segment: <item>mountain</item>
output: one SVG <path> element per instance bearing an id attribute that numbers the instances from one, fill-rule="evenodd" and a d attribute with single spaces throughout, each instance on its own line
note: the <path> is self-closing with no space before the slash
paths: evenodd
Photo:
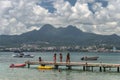
<path id="1" fill-rule="evenodd" d="M 35 30 L 21 34 L 22 35 L 1 35 L 0 38 L 0 46 L 18 46 L 22 44 L 37 44 L 43 46 L 54 45 L 58 46 L 63 45 L 80 45 L 84 46 L 93 45 L 98 45 L 102 44 L 111 45 L 119 45 L 120 43 L 120 37 L 114 34 L 112 35 L 101 35 L 90 33 L 84 32 L 74 26 L 70 25 L 65 28 L 59 27 L 61 28 L 56 28 L 53 26 L 49 24 L 44 25 L 41 29 L 38 30 Z"/>

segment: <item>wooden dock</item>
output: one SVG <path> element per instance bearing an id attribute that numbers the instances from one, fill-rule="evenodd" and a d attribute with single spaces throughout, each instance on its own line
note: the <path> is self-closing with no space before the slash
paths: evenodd
<path id="1" fill-rule="evenodd" d="M 28 68 L 30 68 L 30 65 L 40 65 L 45 66 L 46 65 L 50 65 L 54 66 L 55 69 L 58 69 L 60 65 L 61 66 L 65 66 L 69 69 L 72 69 L 72 66 L 76 66 L 81 67 L 79 66 L 83 67 L 83 71 L 85 71 L 89 70 L 93 71 L 94 66 L 95 67 L 98 67 L 100 72 L 104 71 L 105 73 L 107 67 L 108 68 L 116 68 L 118 73 L 119 71 L 120 73 L 120 64 L 116 64 L 106 63 L 95 63 L 81 62 L 72 62 L 68 63 L 64 62 L 56 62 L 56 63 L 52 61 L 41 61 L 43 62 L 35 61 L 28 61 L 24 62 L 28 65 Z"/>

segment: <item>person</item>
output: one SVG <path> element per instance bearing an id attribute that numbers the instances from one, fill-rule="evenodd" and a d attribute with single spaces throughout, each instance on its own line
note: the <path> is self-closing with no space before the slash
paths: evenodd
<path id="1" fill-rule="evenodd" d="M 54 57 L 54 63 L 56 63 L 56 52 L 53 57 Z"/>
<path id="2" fill-rule="evenodd" d="M 12 64 L 11 63 L 10 68 L 13 68 L 14 66 L 14 64 Z"/>
<path id="3" fill-rule="evenodd" d="M 62 53 L 60 53 L 60 62 L 62 62 Z"/>
<path id="4" fill-rule="evenodd" d="M 68 53 L 66 57 L 66 62 L 70 62 L 70 54 Z"/>
<path id="5" fill-rule="evenodd" d="M 40 56 L 39 58 L 39 62 L 43 61 L 42 60 Z"/>
<path id="6" fill-rule="evenodd" d="M 62 72 L 60 71 L 62 70 L 58 69 L 59 72 Z"/>

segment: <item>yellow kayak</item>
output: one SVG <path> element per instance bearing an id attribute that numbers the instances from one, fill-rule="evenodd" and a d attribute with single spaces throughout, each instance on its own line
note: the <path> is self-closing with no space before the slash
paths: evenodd
<path id="1" fill-rule="evenodd" d="M 41 69 L 53 69 L 53 67 L 51 66 L 39 66 L 36 68 Z"/>

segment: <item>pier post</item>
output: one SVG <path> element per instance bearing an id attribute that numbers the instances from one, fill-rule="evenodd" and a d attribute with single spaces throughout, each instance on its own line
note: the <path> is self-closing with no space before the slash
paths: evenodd
<path id="1" fill-rule="evenodd" d="M 87 66 L 88 68 L 87 63 L 86 61 L 85 66 L 85 70 L 86 72 L 88 70 Z"/>
<path id="2" fill-rule="evenodd" d="M 28 68 L 30 68 L 30 64 L 28 62 Z"/>
<path id="3" fill-rule="evenodd" d="M 55 65 L 55 69 L 58 69 L 58 65 Z"/>
<path id="4" fill-rule="evenodd" d="M 119 67 L 117 67 L 117 72 L 120 72 Z"/>
<path id="5" fill-rule="evenodd" d="M 83 71 L 85 71 L 86 70 L 84 65 L 83 67 Z"/>
<path id="6" fill-rule="evenodd" d="M 91 66 L 92 72 L 93 70 L 93 66 Z"/>
<path id="7" fill-rule="evenodd" d="M 30 63 L 29 59 L 26 63 L 28 66 L 29 69 L 30 67 Z"/>
<path id="8" fill-rule="evenodd" d="M 70 71 L 71 67 L 72 66 L 67 66 Z"/>
<path id="9" fill-rule="evenodd" d="M 102 72 L 102 68 L 101 65 L 99 71 Z"/>
<path id="10" fill-rule="evenodd" d="M 104 70 L 102 71 L 106 72 L 106 68 L 104 66 L 103 68 Z"/>

